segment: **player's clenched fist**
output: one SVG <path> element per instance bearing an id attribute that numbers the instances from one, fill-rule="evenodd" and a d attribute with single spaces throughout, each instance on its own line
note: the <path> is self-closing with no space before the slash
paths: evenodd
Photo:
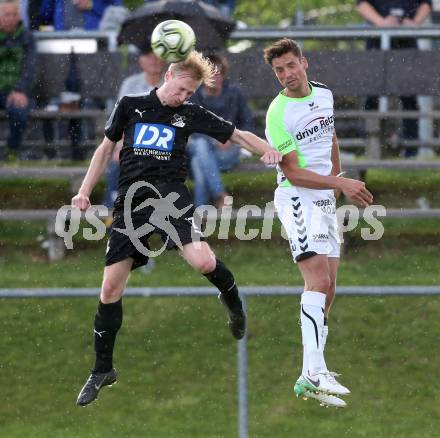
<path id="1" fill-rule="evenodd" d="M 282 161 L 283 155 L 279 152 L 275 150 L 265 152 L 261 157 L 260 160 L 266 164 L 268 165 L 272 165 L 277 164 Z"/>
<path id="2" fill-rule="evenodd" d="M 85 211 L 89 208 L 91 204 L 88 196 L 86 196 L 80 193 L 77 194 L 77 195 L 72 198 L 71 205 L 74 207 L 78 207 L 81 211 Z"/>
<path id="3" fill-rule="evenodd" d="M 366 207 L 373 202 L 373 196 L 366 187 L 364 182 L 352 179 L 345 178 L 341 180 L 341 185 L 340 189 L 344 194 L 344 195 L 350 199 L 358 205 L 362 207 Z"/>

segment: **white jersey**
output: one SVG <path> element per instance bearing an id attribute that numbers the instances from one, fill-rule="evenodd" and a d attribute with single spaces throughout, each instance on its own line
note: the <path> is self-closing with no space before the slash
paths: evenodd
<path id="1" fill-rule="evenodd" d="M 332 167 L 331 155 L 334 131 L 333 96 L 328 87 L 320 83 L 309 81 L 310 94 L 302 98 L 290 98 L 281 93 L 274 99 L 269 107 L 266 117 L 266 138 L 273 148 L 284 154 L 294 151 L 298 154 L 299 166 L 325 176 L 330 175 Z M 277 166 L 278 174 L 278 184 L 283 187 L 291 187 L 290 183 L 283 174 L 279 166 Z"/>

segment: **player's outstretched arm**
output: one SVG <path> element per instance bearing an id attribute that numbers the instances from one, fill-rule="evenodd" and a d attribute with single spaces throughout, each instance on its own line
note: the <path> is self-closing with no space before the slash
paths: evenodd
<path id="1" fill-rule="evenodd" d="M 281 162 L 282 158 L 282 154 L 270 147 L 265 141 L 254 134 L 248 131 L 242 131 L 238 129 L 235 129 L 230 139 L 233 143 L 237 143 L 237 144 L 253 153 L 257 154 L 261 156 L 260 160 L 269 165 L 274 164 Z"/>
<path id="2" fill-rule="evenodd" d="M 309 170 L 305 169 L 299 167 L 297 154 L 294 150 L 283 156 L 283 160 L 280 164 L 281 169 L 288 180 L 295 186 L 316 189 L 328 189 L 339 190 L 346 196 L 358 205 L 362 207 L 366 207 L 373 202 L 373 196 L 367 189 L 364 182 L 347 178 L 342 178 L 335 176 L 324 176 Z"/>
<path id="3" fill-rule="evenodd" d="M 77 195 L 73 197 L 71 202 L 72 206 L 80 208 L 81 210 L 85 210 L 90 207 L 90 202 L 89 197 L 93 189 L 106 169 L 107 165 L 111 158 L 116 143 L 113 142 L 106 137 L 105 136 L 102 142 L 95 151 L 92 158 L 88 169 Z"/>

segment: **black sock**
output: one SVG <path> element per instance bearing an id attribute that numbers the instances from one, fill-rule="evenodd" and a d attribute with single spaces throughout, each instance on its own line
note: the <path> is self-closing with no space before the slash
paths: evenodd
<path id="1" fill-rule="evenodd" d="M 214 285 L 218 288 L 221 293 L 224 300 L 229 307 L 233 310 L 242 310 L 242 304 L 238 294 L 238 289 L 235 283 L 233 275 L 220 259 L 216 259 L 216 268 L 212 272 L 203 275 Z"/>
<path id="2" fill-rule="evenodd" d="M 327 325 L 327 319 L 328 318 L 324 317 L 324 325 Z"/>
<path id="3" fill-rule="evenodd" d="M 95 316 L 94 331 L 94 341 L 96 357 L 95 366 L 93 372 L 99 372 L 101 373 L 110 371 L 113 367 L 113 361 L 112 363 L 114 345 L 117 333 L 122 324 L 122 299 L 114 303 L 106 304 L 99 301 L 98 309 Z"/>

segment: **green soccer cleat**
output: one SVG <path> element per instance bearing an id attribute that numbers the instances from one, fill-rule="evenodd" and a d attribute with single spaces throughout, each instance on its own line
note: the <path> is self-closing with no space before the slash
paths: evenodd
<path id="1" fill-rule="evenodd" d="M 295 384 L 294 389 L 295 393 L 299 396 L 303 396 L 306 390 L 310 391 L 314 393 L 322 393 L 338 395 L 346 395 L 350 393 L 349 389 L 337 382 L 333 375 L 330 372 L 326 371 L 325 372 L 316 374 L 312 377 L 308 375 L 307 376 L 301 375 Z"/>

